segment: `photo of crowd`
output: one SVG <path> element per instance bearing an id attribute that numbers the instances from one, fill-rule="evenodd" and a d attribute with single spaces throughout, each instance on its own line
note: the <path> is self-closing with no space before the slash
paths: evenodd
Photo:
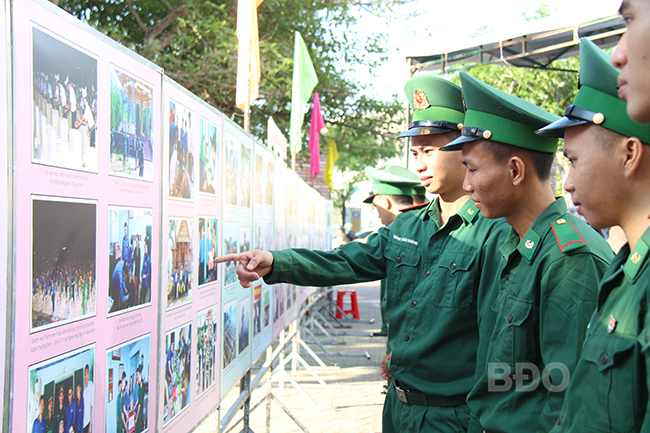
<path id="1" fill-rule="evenodd" d="M 95 346 L 91 345 L 40 363 L 29 368 L 29 382 L 27 412 L 27 431 L 34 433 L 86 433 L 94 430 L 95 403 L 94 382 Z"/>
<path id="2" fill-rule="evenodd" d="M 117 312 L 151 303 L 151 281 L 152 277 L 151 240 L 153 217 L 153 209 L 139 208 L 109 207 L 109 243 L 108 247 L 109 259 L 109 284 L 107 310 L 109 315 Z"/>
<path id="3" fill-rule="evenodd" d="M 54 197 L 32 196 L 32 228 L 32 259 L 31 326 L 32 331 L 44 329 L 96 315 L 96 203 L 91 201 L 59 199 Z"/>
<path id="4" fill-rule="evenodd" d="M 225 134 L 225 154 L 226 158 L 225 163 L 225 188 L 226 204 L 236 206 L 238 202 L 238 178 L 240 154 L 240 144 L 231 134 Z"/>
<path id="5" fill-rule="evenodd" d="M 177 198 L 190 199 L 194 199 L 194 150 L 193 146 L 194 134 L 192 123 L 192 113 L 185 107 L 170 100 L 169 107 L 169 196 Z"/>
<path id="6" fill-rule="evenodd" d="M 193 292 L 193 270 L 192 266 L 193 262 L 193 233 L 194 221 L 191 219 L 184 219 L 170 218 L 168 228 L 169 228 L 167 241 L 168 245 L 167 258 L 168 256 L 167 271 L 167 310 L 175 308 L 192 302 Z"/>
<path id="7" fill-rule="evenodd" d="M 238 317 L 237 316 L 237 300 L 233 300 L 223 307 L 223 347 L 222 351 L 223 355 L 223 369 L 225 370 L 234 360 L 237 354 L 236 350 Z"/>
<path id="8" fill-rule="evenodd" d="M 238 354 L 241 354 L 244 350 L 248 348 L 250 341 L 250 319 L 251 321 L 250 312 L 250 296 L 239 302 L 239 307 L 240 313 L 239 317 L 240 321 L 239 323 L 238 346 Z"/>
<path id="9" fill-rule="evenodd" d="M 219 255 L 217 250 L 218 240 L 218 218 L 199 217 L 199 267 L 198 271 L 199 275 L 199 286 L 216 281 L 218 276 L 217 270 L 219 265 L 213 260 Z"/>
<path id="10" fill-rule="evenodd" d="M 148 430 L 149 418 L 150 384 L 150 333 L 131 341 L 109 349 L 106 353 L 106 366 L 105 425 L 105 433 L 140 433 Z"/>
<path id="11" fill-rule="evenodd" d="M 200 192 L 216 195 L 219 190 L 218 186 L 219 172 L 218 168 L 219 154 L 218 152 L 220 139 L 220 129 L 213 124 L 200 117 L 199 127 L 200 133 L 200 163 L 199 168 L 200 188 Z"/>
<path id="12" fill-rule="evenodd" d="M 153 87 L 131 75 L 110 65 L 110 158 L 109 173 L 117 175 L 131 177 L 153 181 Z"/>
<path id="13" fill-rule="evenodd" d="M 237 235 L 238 231 L 238 224 L 235 222 L 224 222 L 223 234 L 224 248 L 223 254 L 235 254 L 240 252 L 238 248 L 238 239 Z M 235 283 L 237 280 L 236 270 L 237 266 L 237 262 L 233 261 L 224 262 L 224 287 Z"/>
<path id="14" fill-rule="evenodd" d="M 250 208 L 251 206 L 251 181 L 252 171 L 251 173 L 252 165 L 252 149 L 246 146 L 242 142 L 241 147 L 241 161 L 238 174 L 239 179 L 239 183 L 237 191 L 238 203 L 239 207 Z"/>
<path id="15" fill-rule="evenodd" d="M 32 57 L 33 102 L 32 117 L 33 140 L 32 149 L 32 158 L 34 162 L 92 172 L 98 172 L 98 155 L 96 147 L 97 93 L 97 59 L 59 37 L 33 26 L 32 31 L 33 48 Z"/>
<path id="16" fill-rule="evenodd" d="M 190 379 L 191 353 L 191 346 L 192 324 L 187 322 L 187 324 L 177 328 L 167 333 L 165 337 L 164 377 L 163 392 L 163 425 L 167 425 L 172 420 L 176 417 L 190 404 L 191 398 L 191 383 Z"/>
<path id="17" fill-rule="evenodd" d="M 216 304 L 197 313 L 197 327 L 196 374 L 197 398 L 203 394 L 215 383 L 218 372 L 217 350 L 218 330 L 217 324 L 219 315 L 218 305 Z"/>

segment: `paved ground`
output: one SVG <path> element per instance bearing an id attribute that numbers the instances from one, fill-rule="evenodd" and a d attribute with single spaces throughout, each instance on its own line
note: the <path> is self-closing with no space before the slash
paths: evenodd
<path id="1" fill-rule="evenodd" d="M 340 335 L 333 336 L 334 342 L 321 333 L 315 336 L 331 355 L 325 355 L 322 348 L 312 342 L 310 335 L 303 335 L 303 339 L 328 367 L 322 369 L 304 350 L 302 356 L 326 384 L 322 385 L 303 367 L 297 369 L 295 379 L 302 388 L 302 393 L 285 380 L 283 389 L 279 385 L 279 379 L 274 375 L 273 395 L 281 400 L 291 414 L 309 433 L 328 432 L 381 432 L 381 415 L 384 396 L 381 391 L 385 382 L 379 375 L 379 365 L 385 352 L 386 337 L 372 336 L 372 332 L 378 332 L 381 327 L 379 305 L 379 282 L 338 287 L 341 289 L 356 289 L 361 319 L 341 322 L 351 328 L 339 328 L 334 320 L 329 321 Z M 266 432 L 266 408 L 265 399 L 268 388 L 266 383 L 253 392 L 251 408 L 262 402 L 250 415 L 250 428 L 257 433 Z M 301 432 L 301 428 L 285 413 L 277 402 L 273 401 L 271 405 L 270 431 L 286 433 Z M 216 416 L 207 418 L 195 431 L 200 433 L 216 431 Z M 238 393 L 233 389 L 221 403 L 221 417 L 231 407 Z M 224 431 L 241 432 L 243 423 L 231 424 Z M 264 356 L 251 372 L 254 378 L 263 361 Z M 243 411 L 239 411 L 234 420 L 241 418 Z M 289 364 L 286 370 L 292 376 Z"/>

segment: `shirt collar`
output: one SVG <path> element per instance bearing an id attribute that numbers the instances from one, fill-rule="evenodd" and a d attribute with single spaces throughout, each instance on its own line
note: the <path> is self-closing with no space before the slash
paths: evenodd
<path id="1" fill-rule="evenodd" d="M 567 213 L 567 207 L 566 202 L 563 197 L 558 197 L 555 201 L 544 210 L 535 220 L 524 236 L 519 241 L 519 234 L 512 228 L 507 240 L 500 248 L 502 254 L 506 259 L 516 249 L 528 263 L 532 262 L 541 244 L 541 240 L 551 228 L 551 223 Z"/>
<path id="2" fill-rule="evenodd" d="M 458 210 L 458 212 L 450 217 L 448 221 L 458 216 L 463 221 L 465 225 L 470 225 L 479 217 L 480 212 L 471 198 Z M 439 197 L 437 196 L 427 206 L 423 215 L 423 219 L 429 218 L 434 220 L 441 227 L 440 219 L 439 202 Z"/>
<path id="3" fill-rule="evenodd" d="M 623 266 L 623 270 L 626 277 L 633 283 L 635 283 L 642 271 L 647 266 L 650 247 L 650 227 L 644 233 L 637 243 L 634 250 L 630 253 Z"/>

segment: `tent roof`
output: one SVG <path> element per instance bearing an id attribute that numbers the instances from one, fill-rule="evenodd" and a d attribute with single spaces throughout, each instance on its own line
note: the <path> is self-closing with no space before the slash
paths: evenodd
<path id="1" fill-rule="evenodd" d="M 440 53 L 436 54 L 417 56 L 407 56 L 412 75 L 419 71 L 445 70 L 456 63 L 473 63 L 479 66 L 490 64 L 497 64 L 521 67 L 536 67 L 545 68 L 553 61 L 562 58 L 575 56 L 579 54 L 579 39 L 586 36 L 603 49 L 615 46 L 625 30 L 625 23 L 619 15 L 614 15 L 589 21 L 581 24 L 557 27 L 547 31 L 540 27 L 548 23 L 541 20 L 528 27 L 533 32 L 514 37 L 495 40 L 493 35 L 492 41 L 461 49 L 443 49 Z"/>

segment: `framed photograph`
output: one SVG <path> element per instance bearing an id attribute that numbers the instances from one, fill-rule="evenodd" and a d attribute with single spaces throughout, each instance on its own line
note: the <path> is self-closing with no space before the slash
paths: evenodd
<path id="1" fill-rule="evenodd" d="M 138 433 L 148 431 L 150 407 L 150 391 L 156 387 L 150 382 L 151 374 L 150 358 L 151 334 L 146 334 L 106 350 L 106 388 L 107 392 L 104 400 L 105 426 L 105 433 L 131 432 Z M 118 376 L 113 376 L 113 371 L 119 371 Z M 115 354 L 119 354 L 116 358 Z"/>
<path id="2" fill-rule="evenodd" d="M 90 425 L 90 429 L 94 431 L 94 425 L 92 416 L 95 406 L 94 377 L 95 367 L 95 345 L 91 344 L 29 367 L 29 381 L 27 411 L 27 424 L 29 431 L 46 431 L 50 428 L 58 432 L 62 426 L 69 430 L 71 426 L 75 429 Z M 66 416 L 70 410 L 73 416 Z"/>
<path id="3" fill-rule="evenodd" d="M 214 260 L 219 256 L 218 249 L 218 219 L 215 217 L 199 217 L 199 259 L 198 280 L 199 287 L 211 283 L 216 282 L 218 278 L 218 265 Z"/>
<path id="4" fill-rule="evenodd" d="M 223 355 L 223 370 L 226 370 L 230 366 L 237 356 L 237 334 L 238 318 L 237 301 L 233 300 L 224 305 L 223 310 L 223 347 L 222 351 Z"/>
<path id="5" fill-rule="evenodd" d="M 182 105 L 170 99 L 169 104 L 169 115 L 168 119 L 169 133 L 169 197 L 191 200 L 194 198 L 194 131 L 193 127 L 197 127 L 193 123 L 196 119 L 192 112 Z"/>
<path id="6" fill-rule="evenodd" d="M 194 219 L 170 218 L 168 222 L 167 275 L 167 310 L 173 309 L 192 302 L 194 281 L 193 268 L 194 240 L 193 240 L 194 230 Z"/>
<path id="7" fill-rule="evenodd" d="M 153 105 L 153 86 L 129 73 L 111 64 L 109 69 L 110 79 L 110 151 L 109 174 L 150 181 L 153 181 L 153 166 L 154 156 L 153 133 L 153 119 L 155 107 Z"/>
<path id="8" fill-rule="evenodd" d="M 197 399 L 215 384 L 218 373 L 217 344 L 219 334 L 217 325 L 219 317 L 218 303 L 197 313 L 197 338 L 196 353 L 195 357 L 196 361 L 196 379 Z"/>
<path id="9" fill-rule="evenodd" d="M 97 206 L 96 201 L 32 195 L 32 285 L 30 294 L 31 298 L 31 332 L 38 331 L 96 315 L 97 292 L 96 279 L 96 210 Z"/>
<path id="10" fill-rule="evenodd" d="M 107 313 L 109 317 L 113 315 L 151 304 L 153 265 L 151 258 L 153 219 L 153 210 L 149 208 L 132 208 L 113 206 L 109 206 L 109 232 L 107 249 L 108 253 L 108 292 Z"/>
<path id="11" fill-rule="evenodd" d="M 168 425 L 170 421 L 177 417 L 191 402 L 191 369 L 192 324 L 190 322 L 166 333 L 165 338 L 165 349 L 163 382 L 161 386 L 163 394 L 163 426 Z"/>
<path id="12" fill-rule="evenodd" d="M 239 302 L 239 310 L 240 312 L 239 317 L 238 350 L 238 354 L 240 354 L 247 349 L 250 343 L 250 296 Z"/>
<path id="13" fill-rule="evenodd" d="M 221 137 L 221 132 L 220 128 L 201 117 L 199 120 L 200 148 L 199 181 L 199 192 L 214 195 L 219 195 L 219 184 L 218 180 L 220 175 L 219 168 L 219 155 L 218 150 Z"/>
<path id="14" fill-rule="evenodd" d="M 32 162 L 96 173 L 98 172 L 97 131 L 97 74 L 98 64 L 97 57 L 55 34 L 36 25 L 32 25 L 32 79 L 33 84 L 32 97 L 33 104 L 32 115 L 33 140 L 32 145 Z"/>

